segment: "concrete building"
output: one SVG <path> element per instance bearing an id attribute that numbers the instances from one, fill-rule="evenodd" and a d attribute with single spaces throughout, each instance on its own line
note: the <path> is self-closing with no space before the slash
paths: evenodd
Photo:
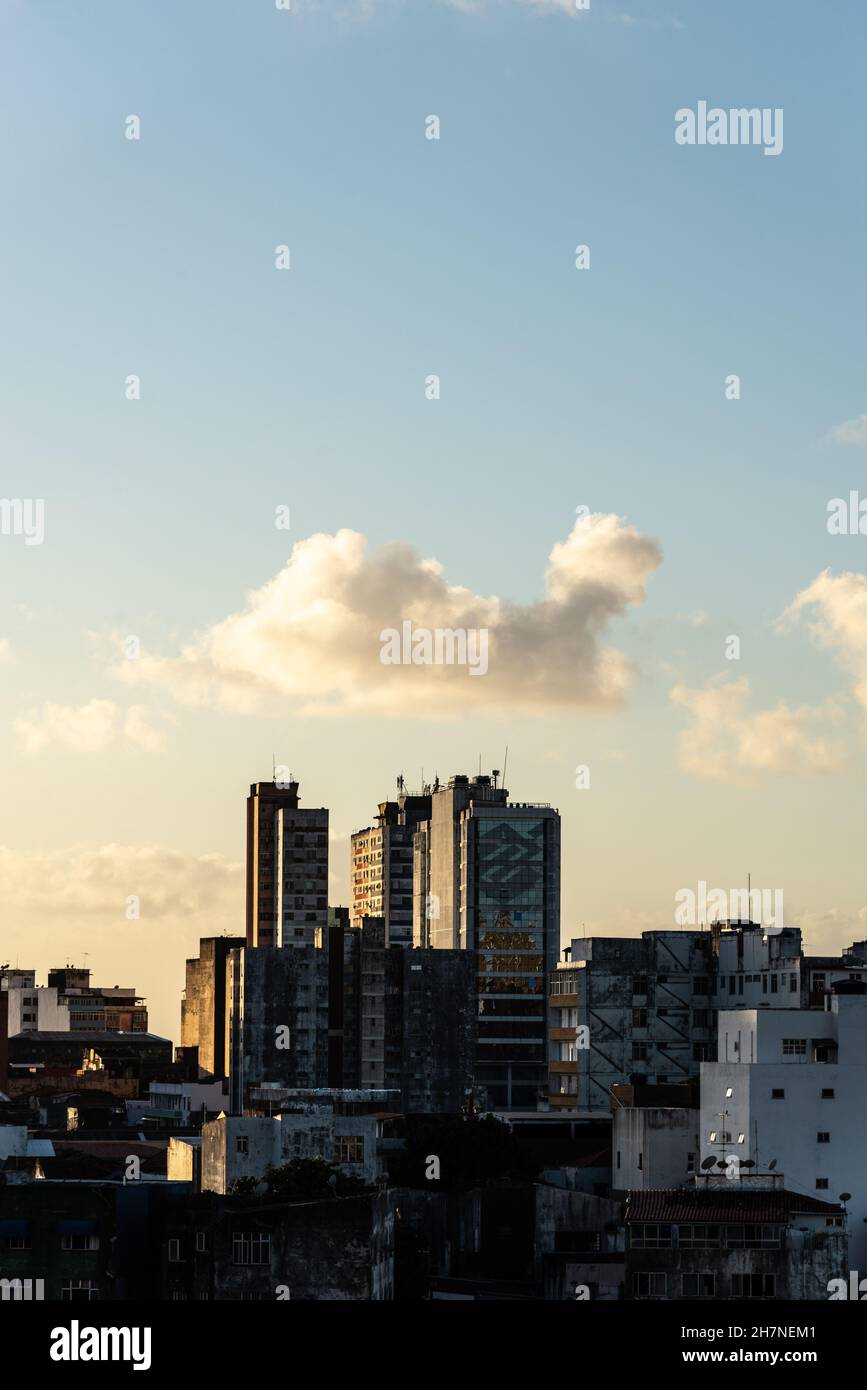
<path id="1" fill-rule="evenodd" d="M 844 1276 L 848 1268 L 846 1217 L 842 1206 L 788 1189 L 783 1174 L 769 1174 L 733 1182 L 722 1175 L 698 1177 L 692 1190 L 648 1190 L 629 1194 L 627 1205 L 626 1299 L 694 1300 L 710 1299 L 827 1300 L 829 1280 Z"/>
<path id="2" fill-rule="evenodd" d="M 836 1203 L 844 1192 L 851 1219 L 851 1260 L 854 1268 L 867 1269 L 867 1186 L 864 1164 L 864 1117 L 867 1112 L 867 984 L 854 981 L 833 986 L 824 1009 L 731 1010 L 719 1016 L 718 1060 L 701 1067 L 701 1162 L 751 1161 L 764 1170 L 773 1160 L 791 1188 Z"/>
<path id="3" fill-rule="evenodd" d="M 276 947 L 242 948 L 229 952 L 228 989 L 229 1094 L 232 1113 L 239 1114 L 247 1107 L 250 1088 L 267 1083 L 291 1087 L 326 1086 L 328 1071 L 328 953 L 309 944 L 290 949 Z"/>
<path id="4" fill-rule="evenodd" d="M 394 1286 L 395 1211 L 393 1196 L 385 1191 L 324 1200 L 280 1201 L 225 1197 L 208 1192 L 190 1199 L 170 1188 L 161 1231 L 161 1298 L 165 1300 L 264 1301 L 392 1301 Z"/>
<path id="5" fill-rule="evenodd" d="M 148 1033 L 148 1013 L 145 1000 L 131 987 L 102 987 L 91 985 L 91 970 L 75 967 L 66 967 L 48 970 L 48 987 L 57 990 L 58 1004 L 67 1008 L 69 1013 L 69 1029 L 74 1032 L 90 1032 L 99 1031 Z"/>
<path id="6" fill-rule="evenodd" d="M 565 961 L 550 977 L 551 1043 L 549 1103 L 552 1108 L 608 1111 L 610 1090 L 613 1084 L 633 1081 L 663 1084 L 696 1077 L 701 1060 L 711 1055 L 713 1028 L 711 1009 L 712 973 L 711 937 L 707 931 L 644 932 L 640 938 L 600 937 L 573 940 Z"/>
<path id="7" fill-rule="evenodd" d="M 36 971 L 0 971 L 0 988 L 6 1000 L 8 1036 L 37 1031 L 70 1031 L 70 1012 L 67 1006 L 59 1001 L 57 987 L 36 985 Z"/>
<path id="8" fill-rule="evenodd" d="M 621 1203 L 566 1186 L 542 1182 L 535 1185 L 535 1273 L 545 1301 L 576 1301 L 577 1297 L 594 1301 L 615 1301 L 622 1299 L 626 1274 L 625 1233 Z"/>
<path id="9" fill-rule="evenodd" d="M 688 1186 L 698 1170 L 700 1149 L 700 1109 L 677 1105 L 645 1103 L 613 1106 L 612 1147 L 612 1189 L 619 1193 L 654 1188 L 672 1188 Z M 654 1088 L 645 1090 L 671 1091 L 675 1088 Z"/>
<path id="10" fill-rule="evenodd" d="M 281 1112 L 273 1116 L 220 1116 L 202 1126 L 202 1190 L 228 1194 L 238 1178 L 262 1179 L 269 1168 L 277 1168 L 296 1159 L 320 1158 L 340 1168 L 345 1174 L 373 1185 L 382 1173 L 381 1142 L 391 1122 L 386 1110 L 391 1098 L 383 1092 L 322 1091 L 315 1101 L 281 1101 Z"/>
<path id="11" fill-rule="evenodd" d="M 417 949 L 403 954 L 402 1007 L 401 1094 L 405 1113 L 458 1114 L 471 1092 L 479 1108 L 487 1108 L 488 1097 L 476 1080 L 476 1043 L 477 991 L 476 960 L 472 951 Z"/>
<path id="12" fill-rule="evenodd" d="M 710 928 L 643 932 L 640 938 L 619 937 L 574 939 L 549 981 L 549 1106 L 566 1109 L 607 1109 L 610 1086 L 627 1082 L 666 1084 L 697 1077 L 702 1061 L 714 1059 L 718 1011 L 747 1006 L 771 1010 L 798 1007 L 804 1002 L 800 930 L 793 928 L 768 931 L 748 921 L 714 923 Z"/>
<path id="13" fill-rule="evenodd" d="M 413 931 L 415 946 L 474 952 L 478 962 L 476 1081 L 486 1089 L 492 1107 L 525 1109 L 537 1107 L 547 1092 L 546 978 L 556 961 L 559 948 L 560 870 L 560 814 L 542 803 L 509 803 L 507 789 L 497 786 L 498 774 L 486 775 L 452 777 L 445 787 L 432 787 L 430 819 L 421 823 L 414 839 Z"/>
<path id="14" fill-rule="evenodd" d="M 309 946 L 316 940 L 317 929 L 325 931 L 328 920 L 328 809 L 300 807 L 297 780 L 282 785 L 275 782 L 252 784 L 247 804 L 247 917 L 246 942 L 248 947 Z"/>
<path id="15" fill-rule="evenodd" d="M 244 946 L 244 938 L 227 936 L 200 939 L 199 956 L 186 960 L 186 982 L 181 1005 L 181 1046 L 185 1049 L 196 1049 L 197 1064 L 201 1072 L 220 1078 L 228 1076 L 228 1053 L 226 1023 L 228 1010 L 226 989 L 228 956 L 230 952 Z"/>
<path id="16" fill-rule="evenodd" d="M 358 928 L 364 918 L 380 918 L 384 921 L 386 944 L 411 947 L 413 939 L 413 843 L 416 826 L 430 817 L 431 798 L 429 793 L 407 793 L 401 776 L 398 780 L 399 795 L 397 800 L 380 803 L 374 824 L 354 833 L 351 838 L 351 870 L 352 884 L 351 925 Z"/>

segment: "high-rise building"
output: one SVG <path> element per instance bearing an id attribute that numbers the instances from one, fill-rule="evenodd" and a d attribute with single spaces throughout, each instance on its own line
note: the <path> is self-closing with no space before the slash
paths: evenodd
<path id="1" fill-rule="evenodd" d="M 230 951 L 227 976 L 230 1103 L 234 1115 L 249 1107 L 251 1091 L 272 1088 L 325 1087 L 328 1079 L 328 952 L 315 946 L 299 946 L 288 951 L 277 947 L 243 948 Z"/>
<path id="2" fill-rule="evenodd" d="M 419 946 L 470 951 L 477 957 L 477 1034 L 475 1075 L 493 1109 L 536 1109 L 547 1094 L 547 975 L 559 957 L 560 884 L 560 814 L 547 803 L 509 803 L 507 789 L 498 786 L 497 774 L 452 777 L 445 787 L 433 786 L 430 818 L 420 824 L 414 840 L 414 943 Z"/>
<path id="3" fill-rule="evenodd" d="M 430 816 L 431 800 L 429 793 L 407 793 L 400 778 L 398 800 L 379 803 L 375 824 L 352 834 L 352 891 L 351 924 L 357 928 L 364 917 L 378 917 L 384 920 L 387 944 L 411 947 L 413 936 L 413 839 L 417 825 Z"/>
<path id="4" fill-rule="evenodd" d="M 227 1000 L 227 964 L 229 952 L 244 945 L 244 938 L 225 936 L 200 939 L 199 956 L 186 960 L 186 979 L 181 1008 L 181 1048 L 196 1050 L 198 1069 L 218 1078 L 228 1076 L 228 1054 L 226 1034 Z"/>
<path id="5" fill-rule="evenodd" d="M 297 781 L 252 784 L 247 802 L 246 937 L 247 946 L 308 946 L 315 942 L 317 930 L 324 931 L 328 921 L 328 810 L 324 808 L 300 808 Z"/>

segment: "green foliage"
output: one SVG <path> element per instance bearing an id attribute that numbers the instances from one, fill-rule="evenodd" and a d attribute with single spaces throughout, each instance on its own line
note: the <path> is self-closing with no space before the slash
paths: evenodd
<path id="1" fill-rule="evenodd" d="M 279 1197 L 285 1199 L 312 1199 L 351 1195 L 365 1190 L 365 1184 L 357 1178 L 345 1175 L 339 1168 L 321 1158 L 297 1158 L 276 1168 L 269 1168 L 265 1175 L 269 1197 Z"/>

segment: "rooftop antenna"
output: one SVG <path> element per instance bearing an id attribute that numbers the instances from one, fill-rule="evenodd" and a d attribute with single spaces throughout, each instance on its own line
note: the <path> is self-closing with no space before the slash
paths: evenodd
<path id="1" fill-rule="evenodd" d="M 503 766 L 503 780 L 502 784 L 504 790 L 507 786 L 506 776 L 507 778 L 508 747 L 508 744 L 505 750 L 505 754 Z"/>
<path id="2" fill-rule="evenodd" d="M 276 756 L 272 751 L 272 781 L 276 786 Z"/>

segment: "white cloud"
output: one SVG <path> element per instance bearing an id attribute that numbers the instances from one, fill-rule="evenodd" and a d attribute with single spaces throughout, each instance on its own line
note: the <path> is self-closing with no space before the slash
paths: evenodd
<path id="1" fill-rule="evenodd" d="M 702 777 L 737 783 L 748 780 L 749 774 L 760 772 L 811 774 L 836 770 L 845 762 L 845 751 L 840 742 L 810 733 L 815 722 L 839 722 L 843 712 L 833 700 L 820 707 L 801 706 L 794 709 L 781 701 L 774 708 L 750 714 L 747 708 L 751 688 L 747 679 L 720 678 L 697 690 L 678 684 L 669 692 L 673 702 L 686 710 L 691 722 L 680 736 L 681 767 Z"/>
<path id="2" fill-rule="evenodd" d="M 867 414 L 864 414 L 834 426 L 829 433 L 830 441 L 844 445 L 860 445 L 867 444 Z"/>
<path id="3" fill-rule="evenodd" d="M 783 616 L 782 623 L 793 622 L 808 613 L 808 629 L 819 645 L 834 650 L 840 663 L 852 675 L 854 694 L 862 708 L 867 713 L 867 576 L 849 571 L 835 576 L 827 569 L 798 594 Z"/>
<path id="4" fill-rule="evenodd" d="M 53 743 L 80 753 L 101 752 L 122 736 L 135 745 L 152 751 L 162 745 L 162 736 L 149 725 L 146 709 L 139 705 L 131 706 L 125 715 L 113 701 L 94 699 L 79 706 L 68 706 L 47 702 L 28 711 L 27 715 L 16 719 L 12 726 L 21 743 L 24 752 L 32 757 Z"/>
<path id="5" fill-rule="evenodd" d="M 368 553 L 365 537 L 351 530 L 313 536 L 296 544 L 285 567 L 262 587 L 248 594 L 245 607 L 194 637 L 175 658 L 145 657 L 118 665 L 116 674 L 128 683 L 147 681 L 167 687 L 180 702 L 196 705 L 212 703 L 231 711 L 250 712 L 291 703 L 293 711 L 307 715 L 354 713 L 449 718 L 481 705 L 488 711 L 610 710 L 621 705 L 635 677 L 633 665 L 620 651 L 601 645 L 607 623 L 645 601 L 647 580 L 662 561 L 658 545 L 612 515 L 593 514 L 577 522 L 567 540 L 552 547 L 545 578 L 545 598 L 522 606 L 447 583 L 437 560 L 420 557 L 408 544 L 390 543 Z M 488 674 L 471 677 L 465 665 L 383 665 L 381 632 L 400 628 L 404 620 L 424 629 L 485 629 L 488 633 Z"/>

